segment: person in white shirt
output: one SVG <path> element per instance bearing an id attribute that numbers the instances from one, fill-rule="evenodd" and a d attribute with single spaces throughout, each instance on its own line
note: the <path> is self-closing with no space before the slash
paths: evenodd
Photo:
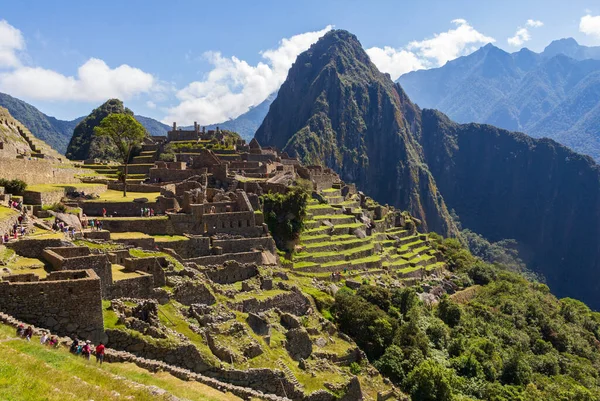
<path id="1" fill-rule="evenodd" d="M 48 338 L 48 336 L 46 332 L 44 332 L 40 339 L 40 343 L 43 345 L 47 342 Z"/>

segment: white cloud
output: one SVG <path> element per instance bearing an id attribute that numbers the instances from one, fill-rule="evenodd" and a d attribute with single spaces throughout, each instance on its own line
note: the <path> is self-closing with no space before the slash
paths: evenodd
<path id="1" fill-rule="evenodd" d="M 0 20 L 0 68 L 5 67 L 16 67 L 20 65 L 20 62 L 16 52 L 24 50 L 25 42 L 20 31 L 12 26 L 5 20 Z"/>
<path id="2" fill-rule="evenodd" d="M 178 105 L 169 109 L 168 114 L 162 121 L 169 124 L 175 121 L 181 124 L 189 124 L 194 121 L 204 124 L 218 123 L 236 117 L 245 112 L 251 107 L 259 104 L 279 88 L 286 78 L 288 71 L 298 54 L 306 50 L 333 26 L 328 26 L 319 31 L 305 33 L 282 39 L 278 48 L 264 51 L 260 53 L 265 61 L 253 66 L 236 57 L 225 57 L 219 52 L 205 52 L 204 57 L 214 67 L 203 80 L 190 83 L 184 88 L 177 92 L 177 96 L 180 101 Z"/>
<path id="3" fill-rule="evenodd" d="M 36 67 L 21 67 L 6 73 L 0 73 L 0 90 L 18 97 L 43 100 L 55 100 L 100 101 L 115 97 L 126 100 L 140 93 L 147 93 L 152 90 L 155 80 L 151 74 L 125 64 L 112 69 L 103 61 L 99 59 L 92 58 L 78 68 L 77 76 L 66 76 L 52 70 Z"/>
<path id="4" fill-rule="evenodd" d="M 395 80 L 401 75 L 408 72 L 420 69 L 426 68 L 426 62 L 418 57 L 415 53 L 404 49 L 395 49 L 386 45 L 383 49 L 378 47 L 373 47 L 366 50 L 371 60 L 377 67 L 380 71 L 389 73 L 391 77 Z"/>
<path id="5" fill-rule="evenodd" d="M 451 22 L 457 27 L 436 35 L 432 39 L 411 42 L 404 48 L 395 49 L 387 46 L 383 48 L 376 47 L 368 48 L 367 52 L 374 63 L 381 71 L 389 73 L 394 80 L 404 73 L 419 69 L 441 66 L 448 61 L 473 52 L 482 45 L 496 40 L 477 31 L 465 19 L 456 19 Z"/>
<path id="6" fill-rule="evenodd" d="M 594 16 L 587 14 L 581 18 L 579 27 L 579 31 L 587 35 L 595 36 L 600 38 L 600 15 Z"/>
<path id="7" fill-rule="evenodd" d="M 531 40 L 531 35 L 529 29 L 525 28 L 527 27 L 536 28 L 542 27 L 544 25 L 542 21 L 538 20 L 528 19 L 526 22 L 526 27 L 520 27 L 518 27 L 516 32 L 514 36 L 508 38 L 507 41 L 509 45 L 517 47 L 522 45 L 527 41 Z"/>
<path id="8" fill-rule="evenodd" d="M 495 39 L 487 36 L 477 31 L 463 19 L 456 19 L 452 21 L 458 27 L 436 35 L 432 39 L 428 39 L 421 41 L 414 41 L 408 44 L 408 49 L 415 51 L 422 57 L 433 60 L 437 66 L 441 66 L 448 61 L 475 51 L 480 45 L 495 42 Z"/>
<path id="9" fill-rule="evenodd" d="M 544 25 L 542 21 L 538 20 L 528 19 L 526 23 L 527 26 L 536 28 L 541 27 Z"/>
<path id="10" fill-rule="evenodd" d="M 516 32 L 514 36 L 507 39 L 507 42 L 512 46 L 516 46 L 514 47 L 520 46 L 525 42 L 530 40 L 531 38 L 529 31 L 525 28 L 519 28 Z"/>
<path id="11" fill-rule="evenodd" d="M 22 52 L 25 48 L 25 41 L 20 31 L 4 20 L 0 20 L 0 67 L 5 67 L 0 74 L 0 91 L 7 92 L 14 96 L 42 100 L 77 101 L 102 101 L 112 97 L 116 97 L 126 100 L 138 94 L 162 90 L 162 86 L 151 74 L 125 64 L 112 69 L 102 60 L 95 58 L 91 58 L 78 68 L 77 76 L 66 76 L 58 72 L 41 67 L 24 65 L 23 61 L 28 56 Z"/>
<path id="12" fill-rule="evenodd" d="M 147 107 L 151 109 L 156 109 L 157 105 L 152 101 L 147 101 L 146 104 Z"/>

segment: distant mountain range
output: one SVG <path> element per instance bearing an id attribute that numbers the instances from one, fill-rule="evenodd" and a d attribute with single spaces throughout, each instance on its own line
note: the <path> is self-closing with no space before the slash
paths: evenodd
<path id="1" fill-rule="evenodd" d="M 600 161 L 600 47 L 589 47 L 580 45 L 572 38 L 554 41 L 539 54 L 525 48 L 515 53 L 508 53 L 490 44 L 469 55 L 450 61 L 440 68 L 410 72 L 401 76 L 398 81 L 413 101 L 421 107 L 438 109 L 457 121 L 486 123 L 515 131 L 522 131 L 534 137 L 548 137 Z"/>
<path id="2" fill-rule="evenodd" d="M 0 93 L 0 106 L 6 108 L 14 118 L 21 122 L 36 136 L 47 143 L 62 154 L 65 154 L 75 128 L 86 116 L 83 116 L 70 121 L 56 119 L 43 113 L 35 107 L 21 100 L 4 93 Z M 218 124 L 207 125 L 206 129 L 213 129 L 217 127 L 236 132 L 248 141 L 251 139 L 267 113 L 270 105 L 276 96 L 275 92 L 264 101 L 238 117 Z M 165 136 L 170 126 L 149 117 L 135 115 L 136 119 L 146 128 L 150 135 L 159 136 Z"/>

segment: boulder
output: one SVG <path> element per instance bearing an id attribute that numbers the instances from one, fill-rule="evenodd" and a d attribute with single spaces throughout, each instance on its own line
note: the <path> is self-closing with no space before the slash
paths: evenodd
<path id="1" fill-rule="evenodd" d="M 303 328 L 296 328 L 289 330 L 286 334 L 286 348 L 288 352 L 293 359 L 297 361 L 308 358 L 312 353 L 312 342 L 307 331 Z"/>

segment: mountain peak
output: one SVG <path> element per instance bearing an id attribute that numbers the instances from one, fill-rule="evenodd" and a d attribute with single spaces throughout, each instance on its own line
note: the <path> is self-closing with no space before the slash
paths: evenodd
<path id="1" fill-rule="evenodd" d="M 577 41 L 573 38 L 561 38 L 563 39 L 554 40 L 546 47 L 542 53 L 543 57 L 549 58 L 553 57 L 559 54 L 563 54 L 569 57 L 580 59 L 579 55 L 584 47 L 579 45 Z"/>

